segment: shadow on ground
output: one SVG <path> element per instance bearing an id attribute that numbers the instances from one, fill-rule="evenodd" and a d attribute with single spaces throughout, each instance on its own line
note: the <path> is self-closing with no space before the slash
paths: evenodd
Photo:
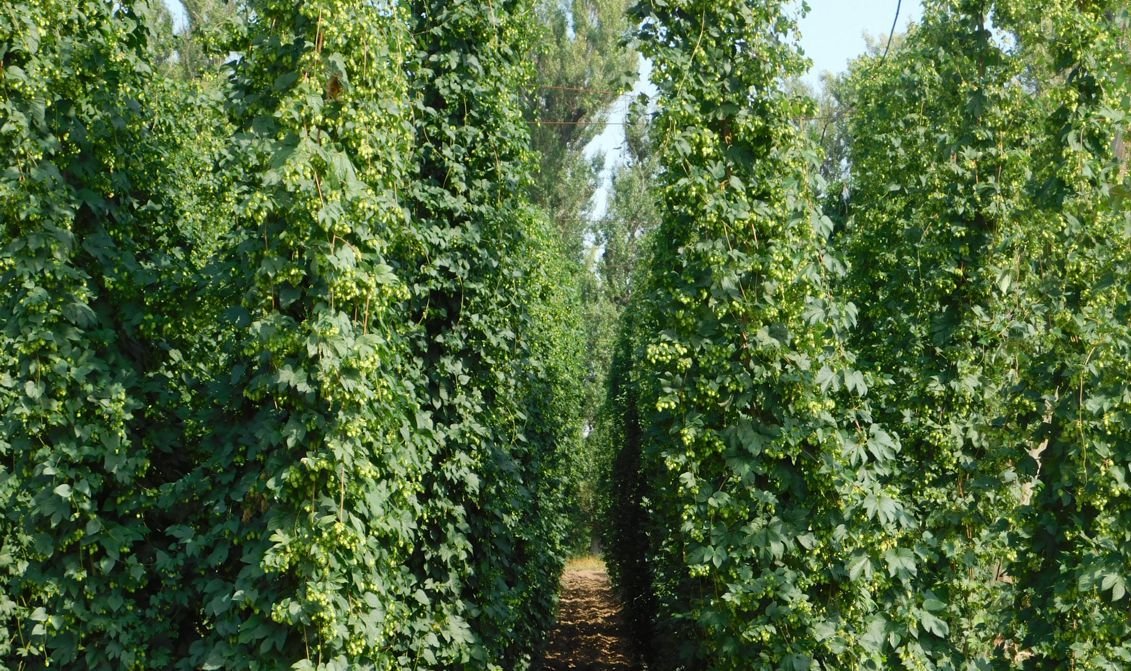
<path id="1" fill-rule="evenodd" d="M 614 596 L 604 566 L 595 562 L 586 562 L 567 568 L 563 576 L 558 623 L 552 634 L 541 671 L 640 671 L 641 667 L 632 660 L 619 605 Z"/>

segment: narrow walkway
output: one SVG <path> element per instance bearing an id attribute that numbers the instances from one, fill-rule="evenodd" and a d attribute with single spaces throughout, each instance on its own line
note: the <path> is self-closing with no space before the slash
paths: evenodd
<path id="1" fill-rule="evenodd" d="M 622 624 L 620 608 L 612 592 L 604 564 L 598 560 L 583 560 L 569 563 L 563 576 L 558 622 L 552 634 L 542 671 L 640 671 L 641 667 L 632 662 L 629 643 Z"/>

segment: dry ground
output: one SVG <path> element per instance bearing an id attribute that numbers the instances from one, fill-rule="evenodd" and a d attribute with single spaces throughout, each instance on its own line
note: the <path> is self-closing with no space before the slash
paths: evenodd
<path id="1" fill-rule="evenodd" d="M 604 564 L 595 558 L 570 562 L 563 575 L 558 623 L 551 635 L 542 671 L 640 671 L 640 667 L 632 661 L 621 618 L 620 608 L 612 592 Z"/>

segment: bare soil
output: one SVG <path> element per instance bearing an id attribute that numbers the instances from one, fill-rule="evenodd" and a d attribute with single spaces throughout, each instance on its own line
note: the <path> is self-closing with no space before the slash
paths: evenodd
<path id="1" fill-rule="evenodd" d="M 584 560 L 568 565 L 563 575 L 558 622 L 552 634 L 541 671 L 641 671 L 642 667 L 634 662 L 623 624 L 620 606 L 613 593 L 604 565 L 598 560 Z"/>

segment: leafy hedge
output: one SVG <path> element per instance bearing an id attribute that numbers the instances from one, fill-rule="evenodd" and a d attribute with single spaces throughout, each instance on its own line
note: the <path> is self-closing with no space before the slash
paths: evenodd
<path id="1" fill-rule="evenodd" d="M 845 221 L 836 228 L 813 204 L 823 191 L 815 149 L 803 132 L 813 105 L 786 83 L 802 69 L 788 4 L 766 0 L 637 3 L 642 49 L 653 61 L 661 100 L 653 125 L 662 172 L 655 189 L 663 217 L 624 319 L 609 386 L 609 488 L 605 516 L 612 571 L 651 669 L 1123 668 L 1128 663 L 1126 402 L 1127 309 L 1126 161 L 1120 154 L 1129 101 L 1126 4 L 941 0 L 924 3 L 924 17 L 897 47 L 857 62 L 843 87 L 848 172 L 845 201 L 825 195 Z"/>
<path id="2" fill-rule="evenodd" d="M 577 380 L 581 343 L 569 273 L 548 223 L 525 202 L 526 130 L 518 106 L 532 21 L 529 3 L 443 3 L 406 7 L 354 0 L 248 3 L 242 24 L 226 28 L 239 55 L 221 72 L 187 80 L 157 56 L 157 11 L 145 3 L 82 2 L 7 3 L 0 11 L 0 89 L 6 117 L 0 135 L 3 253 L 0 257 L 0 505 L 0 668 L 138 668 L 515 669 L 529 666 L 549 624 L 561 561 L 570 458 L 580 437 Z"/>
<path id="3" fill-rule="evenodd" d="M 1032 493 L 1019 515 L 1022 548 L 1009 570 L 1016 584 L 1014 618 L 1019 654 L 1032 652 L 1031 664 L 1076 668 L 1119 669 L 1131 664 L 1131 618 L 1125 591 L 1131 576 L 1131 487 L 1128 480 L 1131 456 L 1128 414 L 1131 386 L 1126 364 L 1131 338 L 1131 302 L 1126 283 L 1131 236 L 1126 198 L 1129 183 L 1123 142 L 1131 108 L 1131 44 L 1128 40 L 1131 10 L 1125 2 L 1067 3 L 1017 3 L 998 10 L 1020 36 L 1021 59 L 1042 64 L 1047 74 L 1035 101 L 1042 145 L 1033 152 L 1031 197 L 1022 215 L 1034 226 L 1029 244 L 1022 247 L 1032 261 L 1018 272 L 1017 302 L 1027 306 L 1032 330 L 1022 339 L 1018 391 L 1027 402 L 1015 425 L 1033 459 L 1025 464 L 1033 483 Z"/>
<path id="4" fill-rule="evenodd" d="M 893 376 L 892 394 L 876 401 L 888 421 L 900 419 L 902 443 L 915 462 L 902 486 L 920 515 L 913 549 L 919 566 L 914 590 L 937 595 L 944 627 L 935 637 L 895 647 L 901 657 L 922 664 L 1050 664 L 1057 667 L 1114 668 L 1125 660 L 1128 621 L 1118 588 L 1127 565 L 1121 550 L 1128 527 L 1093 514 L 1126 497 L 1120 490 L 1119 439 L 1097 426 L 1117 419 L 1123 385 L 1088 362 L 1125 348 L 1126 291 L 1111 286 L 1126 244 L 1123 217 L 1113 206 L 1109 189 L 1122 180 L 1112 152 L 1116 130 L 1112 113 L 1126 105 L 1126 44 L 1121 45 L 1113 5 L 1017 2 L 935 4 L 889 63 L 877 58 L 860 65 L 851 81 L 857 106 L 851 124 L 852 196 L 845 254 L 858 260 L 847 287 L 852 300 L 866 307 L 853 340 L 864 362 Z M 889 596 L 889 610 L 907 612 L 907 596 Z M 941 62 L 936 56 L 942 47 L 954 52 Z M 1105 455 L 1088 467 L 1090 450 Z M 1072 547 L 1084 537 L 1097 548 Z M 991 25 L 1011 37 L 994 36 Z"/>
<path id="5" fill-rule="evenodd" d="M 518 92 L 529 88 L 533 6 L 531 2 L 488 3 L 423 1 L 410 3 L 416 46 L 413 56 L 417 138 L 414 173 L 408 195 L 412 228 L 405 241 L 403 274 L 411 291 L 409 318 L 420 327 L 411 336 L 411 352 L 419 372 L 418 401 L 435 427 L 435 443 L 428 451 L 422 535 L 411 560 L 430 602 L 439 603 L 449 623 L 466 623 L 478 637 L 469 651 L 442 645 L 460 653 L 440 666 L 520 668 L 548 631 L 564 552 L 565 467 L 580 438 L 576 379 L 580 333 L 572 311 L 569 271 L 545 225 L 522 199 L 532 164 Z"/>
<path id="6" fill-rule="evenodd" d="M 814 664 L 851 668 L 880 657 L 881 642 L 869 636 L 871 595 L 884 578 L 871 572 L 857 581 L 859 566 L 905 561 L 889 544 L 910 521 L 885 484 L 899 446 L 889 432 L 871 422 L 866 396 L 872 382 L 843 348 L 840 334 L 855 320 L 855 309 L 834 299 L 828 285 L 844 268 L 825 248 L 833 225 L 817 208 L 816 158 L 793 119 L 810 113 L 810 102 L 778 85 L 783 78 L 800 71 L 805 61 L 789 40 L 794 28 L 786 2 L 708 2 L 638 3 L 641 50 L 653 60 L 660 97 L 652 132 L 661 169 L 657 194 L 662 220 L 634 286 L 610 380 L 611 488 L 606 515 L 611 568 L 651 664 L 659 668 L 808 668 Z"/>
<path id="7" fill-rule="evenodd" d="M 999 423 L 1017 401 L 1010 390 L 1017 364 L 1009 333 L 1021 331 L 1007 293 L 1021 251 L 1010 246 L 1025 239 L 1030 222 L 1015 216 L 1026 191 L 1030 157 L 1040 136 L 1024 119 L 1029 94 L 1016 84 L 1023 62 L 1006 54 L 989 29 L 990 16 L 981 6 L 934 5 L 896 53 L 859 64 L 849 81 L 857 108 L 852 115 L 850 219 L 844 237 L 845 255 L 856 262 L 845 286 L 849 297 L 861 307 L 861 322 L 851 341 L 865 363 L 893 380 L 875 399 L 885 421 L 898 424 L 907 462 L 898 484 L 917 513 L 917 526 L 907 541 L 914 560 L 914 574 L 901 592 L 881 595 L 894 616 L 887 626 L 903 638 L 892 650 L 908 664 L 986 664 L 999 655 L 1000 615 L 1009 609 L 1006 567 L 1017 546 L 1002 515 L 1011 515 L 1021 493 L 1016 454 L 1025 454 Z M 938 626 L 926 636 L 906 637 L 906 616 L 925 593 L 933 596 Z M 933 57 L 944 44 L 954 52 L 941 61 Z"/>
<path id="8" fill-rule="evenodd" d="M 201 366 L 186 357 L 199 352 L 217 328 L 199 328 L 192 294 L 202 251 L 213 245 L 217 226 L 194 210 L 216 197 L 222 184 L 207 179 L 220 144 L 207 132 L 197 140 L 197 128 L 226 129 L 222 111 L 210 108 L 191 118 L 177 115 L 179 106 L 207 102 L 203 93 L 153 79 L 147 51 L 146 8 L 71 2 L 8 3 L 0 11 L 0 47 L 4 116 L 0 145 L 5 169 L 0 181 L 3 236 L 0 258 L 0 362 L 0 500 L 2 504 L 0 646 L 4 666 L 42 666 L 50 661 L 74 668 L 147 668 L 167 665 L 182 619 L 175 615 L 191 598 L 182 590 L 178 599 L 168 589 L 180 552 L 161 521 L 182 502 L 168 493 L 183 464 L 182 447 L 194 439 L 190 417 L 199 408 L 185 379 L 199 373 Z M 226 216 L 224 197 L 217 197 L 214 212 Z"/>

